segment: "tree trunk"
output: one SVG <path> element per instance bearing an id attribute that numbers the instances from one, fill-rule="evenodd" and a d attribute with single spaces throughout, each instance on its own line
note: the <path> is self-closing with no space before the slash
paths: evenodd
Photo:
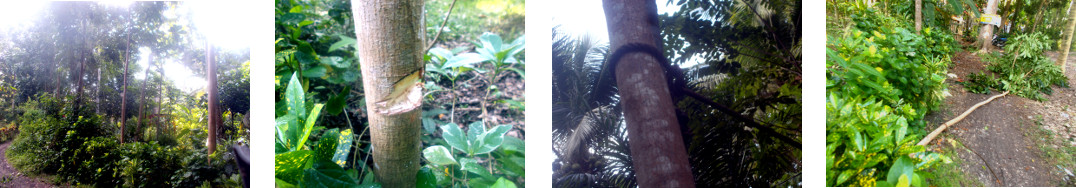
<path id="1" fill-rule="evenodd" d="M 100 93 L 102 84 L 101 80 L 102 80 L 101 70 L 101 66 L 98 62 L 97 69 L 97 77 L 96 90 L 94 95 L 96 103 L 95 108 L 95 113 L 97 114 L 101 114 L 100 110 L 100 106 L 102 102 Z"/>
<path id="2" fill-rule="evenodd" d="M 138 103 L 139 109 L 136 122 L 138 127 L 136 130 L 143 131 L 143 120 L 145 117 L 144 109 L 146 104 L 146 97 L 148 90 L 146 85 L 149 81 L 148 72 L 149 72 L 154 60 L 154 56 L 151 52 L 148 57 L 147 66 L 144 70 L 144 75 L 143 82 L 140 93 L 138 98 L 139 102 Z"/>
<path id="3" fill-rule="evenodd" d="M 987 53 L 991 48 L 991 38 L 992 40 L 994 26 L 987 24 L 983 24 L 981 30 L 980 28 L 979 42 L 981 46 L 980 53 Z M 984 14 L 996 14 L 998 5 L 998 0 L 988 0 L 988 3 L 984 12 Z"/>
<path id="4" fill-rule="evenodd" d="M 352 0 L 352 8 L 355 19 L 356 34 L 358 38 L 358 51 L 361 55 L 362 79 L 365 92 L 373 149 L 374 169 L 381 183 L 386 187 L 415 187 L 415 174 L 420 166 L 420 120 L 424 63 L 423 63 L 425 28 L 423 17 L 424 0 Z"/>
<path id="5" fill-rule="evenodd" d="M 682 138 L 679 123 L 675 115 L 675 109 L 666 80 L 664 67 L 656 58 L 644 53 L 627 53 L 621 58 L 614 70 L 630 142 L 633 163 L 639 187 L 695 187 L 688 156 Z M 638 43 L 660 47 L 660 43 L 655 0 L 602 0 L 606 17 L 611 49 L 617 49 L 627 44 Z"/>
<path id="6" fill-rule="evenodd" d="M 915 28 L 917 35 L 919 32 L 922 28 L 922 0 L 915 0 Z"/>
<path id="7" fill-rule="evenodd" d="M 1030 33 L 1032 33 L 1036 32 L 1039 25 L 1043 17 L 1042 17 L 1045 11 L 1046 13 L 1046 9 L 1047 0 L 1043 0 L 1040 4 L 1040 8 L 1038 12 L 1036 14 L 1034 22 L 1030 31 Z"/>
<path id="8" fill-rule="evenodd" d="M 130 39 L 130 34 L 128 34 L 127 44 L 125 48 L 124 65 L 123 79 L 121 99 L 120 134 L 120 144 L 124 143 L 125 138 L 126 112 L 126 107 L 127 87 L 128 69 L 130 54 L 129 55 Z"/>
<path id="9" fill-rule="evenodd" d="M 214 47 L 208 42 L 206 42 L 206 54 L 207 74 L 206 76 L 208 81 L 207 86 L 207 97 L 209 121 L 208 130 L 209 131 L 207 144 L 208 154 L 212 155 L 216 148 L 217 128 L 220 121 L 220 115 L 218 101 L 216 70 L 216 63 L 213 55 Z M 208 159 L 211 163 L 211 158 Z"/>
<path id="10" fill-rule="evenodd" d="M 1067 61 L 1071 47 L 1072 40 L 1074 29 L 1076 29 L 1076 12 L 1076 8 L 1070 8 L 1068 13 L 1069 21 L 1065 31 L 1064 32 L 1064 41 L 1061 46 L 1061 50 L 1063 51 L 1062 56 L 1060 63 L 1063 74 L 1065 72 L 1067 64 Z"/>

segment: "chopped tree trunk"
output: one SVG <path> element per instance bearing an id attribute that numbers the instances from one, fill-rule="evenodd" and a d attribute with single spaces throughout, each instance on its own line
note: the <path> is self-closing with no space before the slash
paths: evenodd
<path id="1" fill-rule="evenodd" d="M 686 149 L 683 142 L 679 123 L 675 114 L 675 108 L 666 79 L 665 66 L 657 58 L 645 53 L 634 52 L 623 55 L 618 62 L 609 62 L 618 64 L 613 70 L 620 95 L 631 148 L 632 159 L 639 187 L 694 187 L 694 180 Z M 656 4 L 655 0 L 602 0 L 606 17 L 611 49 L 617 49 L 628 44 L 636 43 L 654 46 L 661 50 L 657 19 Z"/>
<path id="2" fill-rule="evenodd" d="M 380 182 L 386 187 L 415 187 L 415 175 L 419 169 L 421 144 L 420 138 L 422 90 L 424 64 L 423 62 L 425 31 L 423 12 L 424 0 L 352 0 L 352 9 L 354 13 L 358 51 L 361 57 L 362 77 L 366 100 L 373 152 L 374 169 Z"/>
<path id="3" fill-rule="evenodd" d="M 918 143 L 917 145 L 925 145 L 929 143 L 933 139 L 950 126 L 961 121 L 972 112 L 978 108 L 992 101 L 997 98 L 1003 97 L 1009 93 L 1009 91 L 1004 92 L 1004 93 L 991 97 L 986 100 L 976 104 L 957 117 L 949 121 L 942 125 L 937 128 Z"/>

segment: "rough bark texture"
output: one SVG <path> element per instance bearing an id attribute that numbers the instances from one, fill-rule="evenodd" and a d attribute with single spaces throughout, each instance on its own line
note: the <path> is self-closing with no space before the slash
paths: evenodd
<path id="1" fill-rule="evenodd" d="M 983 53 L 988 52 L 989 49 L 991 49 L 991 38 L 992 40 L 994 26 L 989 24 L 983 24 L 980 33 L 979 38 L 979 42 L 981 46 L 980 52 Z M 984 14 L 996 14 L 998 6 L 998 0 L 989 0 L 987 5 L 985 8 Z"/>
<path id="2" fill-rule="evenodd" d="M 213 54 L 214 49 L 212 45 L 207 42 L 206 46 L 207 82 L 207 96 L 208 109 L 207 109 L 209 117 L 207 144 L 208 154 L 213 154 L 216 148 L 217 132 L 217 128 L 221 121 L 219 108 L 218 107 L 218 95 L 215 60 Z M 211 163 L 211 158 L 208 159 Z"/>
<path id="3" fill-rule="evenodd" d="M 615 74 L 627 127 L 636 179 L 640 187 L 695 187 L 686 149 L 683 143 L 679 123 L 675 115 L 675 107 L 670 95 L 663 66 L 656 58 L 644 53 L 630 53 L 623 56 L 616 67 Z M 610 45 L 613 49 L 632 43 L 648 44 L 660 47 L 655 0 L 603 0 L 603 5 L 608 25 Z"/>
<path id="4" fill-rule="evenodd" d="M 355 19 L 358 50 L 361 58 L 361 66 L 373 151 L 374 169 L 380 182 L 386 187 L 415 187 L 415 175 L 420 167 L 420 152 L 421 146 L 420 135 L 421 95 L 412 100 L 397 100 L 414 91 L 421 93 L 422 88 L 413 82 L 421 83 L 423 66 L 423 47 L 425 35 L 425 26 L 422 18 L 424 2 L 420 0 L 352 0 L 352 8 Z"/>
<path id="5" fill-rule="evenodd" d="M 920 33 L 919 32 L 922 28 L 922 0 L 915 0 L 915 27 L 916 33 Z"/>
<path id="6" fill-rule="evenodd" d="M 1068 11 L 1069 20 L 1068 24 L 1065 29 L 1064 34 L 1064 41 L 1061 46 L 1061 50 L 1063 51 L 1062 57 L 1060 63 L 1063 73 L 1065 72 L 1067 64 L 1067 59 L 1068 59 L 1072 41 L 1073 33 L 1074 29 L 1076 29 L 1076 13 L 1076 9 L 1070 8 L 1069 13 Z"/>

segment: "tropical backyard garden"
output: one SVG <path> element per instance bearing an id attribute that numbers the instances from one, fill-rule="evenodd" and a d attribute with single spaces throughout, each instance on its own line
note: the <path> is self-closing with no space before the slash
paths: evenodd
<path id="1" fill-rule="evenodd" d="M 525 103 L 524 2 L 520 0 L 461 0 L 406 1 L 386 6 L 400 7 L 376 9 L 362 1 L 333 1 L 277 0 L 275 4 L 275 118 L 275 184 L 279 187 L 513 187 L 525 185 L 525 126 L 524 121 Z M 388 14 L 400 16 L 393 19 L 376 16 Z"/>
<path id="2" fill-rule="evenodd" d="M 1076 109 L 1076 89 L 1069 87 L 1076 75 L 1071 53 L 1073 28 L 1076 24 L 1072 1 L 1024 0 L 933 0 L 881 1 L 827 1 L 826 98 L 826 186 L 1076 186 Z"/>
<path id="3" fill-rule="evenodd" d="M 202 6 L 188 3 L 168 2 L 101 3 L 97 2 L 27 2 L 16 5 L 18 9 L 0 16 L 0 75 L 0 167 L 0 187 L 52 187 L 57 186 L 120 187 L 243 187 L 249 167 L 249 47 L 242 42 L 217 40 L 228 35 L 204 17 L 212 15 Z"/>
<path id="4" fill-rule="evenodd" d="M 802 158 L 801 154 L 802 118 L 801 1 L 711 1 L 656 1 L 657 12 L 653 12 L 654 1 L 565 1 L 552 4 L 573 4 L 554 14 L 552 57 L 552 147 L 552 183 L 554 187 L 768 187 L 802 187 Z M 650 90 L 631 87 L 642 81 L 625 81 L 621 75 L 633 55 L 623 55 L 619 69 L 613 67 L 624 49 L 632 49 L 651 55 L 640 60 L 667 59 L 654 62 L 670 64 L 661 72 L 668 77 L 653 78 L 668 87 Z M 660 105 L 631 107 L 631 97 L 642 91 L 643 96 L 661 95 L 653 90 L 666 91 L 672 109 L 651 118 L 663 118 L 664 126 L 632 132 L 633 126 L 649 126 L 633 117 L 651 115 Z M 658 39 L 653 51 L 639 51 L 640 45 L 623 45 L 624 33 L 640 32 L 632 28 L 655 28 L 633 38 Z M 683 160 L 678 163 L 674 157 L 654 156 L 672 152 L 654 152 L 655 148 L 679 152 Z M 660 174 L 674 164 L 681 174 Z M 650 15 L 657 20 L 628 23 L 632 20 L 648 20 Z"/>

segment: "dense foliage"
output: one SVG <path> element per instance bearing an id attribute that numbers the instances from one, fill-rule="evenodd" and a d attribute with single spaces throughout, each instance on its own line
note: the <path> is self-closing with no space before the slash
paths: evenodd
<path id="1" fill-rule="evenodd" d="M 927 27 L 919 35 L 908 29 L 910 25 L 868 6 L 851 3 L 838 3 L 827 5 L 833 7 L 846 7 L 841 16 L 849 20 L 836 20 L 842 23 L 850 20 L 852 25 L 836 31 L 829 30 L 827 44 L 827 140 L 827 186 L 927 186 L 925 180 L 918 171 L 940 162 L 949 162 L 948 157 L 925 151 L 924 147 L 915 145 L 921 134 L 919 130 L 926 124 L 922 117 L 936 109 L 948 93 L 945 78 L 954 46 L 953 38 L 946 33 Z"/>
<path id="2" fill-rule="evenodd" d="M 47 94 L 37 96 L 37 100 L 26 102 L 20 107 L 24 112 L 19 118 L 20 132 L 7 153 L 12 165 L 24 172 L 55 174 L 58 180 L 80 184 L 104 187 L 124 186 L 129 187 L 191 187 L 211 183 L 215 185 L 241 186 L 237 169 L 232 162 L 233 155 L 224 147 L 219 147 L 215 154 L 207 156 L 205 145 L 199 143 L 205 139 L 205 133 L 183 135 L 188 137 L 183 145 L 171 144 L 162 145 L 160 141 L 134 142 L 121 144 L 115 139 L 118 128 L 114 125 L 103 123 L 100 116 L 87 114 L 88 108 L 77 109 L 70 103 L 64 102 L 72 98 L 60 99 L 54 98 Z M 212 159 L 213 163 L 205 164 L 206 159 Z"/>
<path id="3" fill-rule="evenodd" d="M 521 92 L 525 66 L 522 1 L 461 1 L 451 6 L 452 0 L 426 1 L 426 28 L 428 40 L 434 39 L 449 8 L 454 7 L 443 32 L 425 56 L 426 63 L 421 138 L 423 145 L 438 151 L 436 158 L 425 158 L 416 179 L 418 187 L 511 187 L 524 181 L 523 111 L 525 107 Z M 279 0 L 276 4 L 276 147 L 276 185 L 286 187 L 380 187 L 372 168 L 371 148 L 360 64 L 361 56 L 354 47 L 360 38 L 356 37 L 350 1 L 325 1 Z M 445 129 L 471 133 L 488 133 L 488 139 L 449 136 Z M 448 150 L 446 146 L 466 147 L 455 141 L 485 146 L 481 149 Z M 466 130 L 456 126 L 461 122 L 472 122 Z M 451 158 L 454 165 L 444 163 L 443 157 Z M 501 39 L 501 35 L 510 36 L 512 40 Z"/>
<path id="4" fill-rule="evenodd" d="M 1046 99 L 1039 93 L 1051 94 L 1053 85 L 1068 87 L 1067 78 L 1061 71 L 1061 67 L 1057 65 L 1051 60 L 1043 55 L 1043 51 L 1051 49 L 1053 43 L 1046 35 L 1039 33 L 1017 35 L 1010 39 L 1008 45 L 1004 47 L 1006 51 L 1005 55 L 993 54 L 986 55 L 989 62 L 986 69 L 996 74 L 977 73 L 969 75 L 969 81 L 964 83 L 970 92 L 981 93 L 988 93 L 990 88 L 1001 91 L 1011 91 L 1016 95 L 1041 101 Z"/>

